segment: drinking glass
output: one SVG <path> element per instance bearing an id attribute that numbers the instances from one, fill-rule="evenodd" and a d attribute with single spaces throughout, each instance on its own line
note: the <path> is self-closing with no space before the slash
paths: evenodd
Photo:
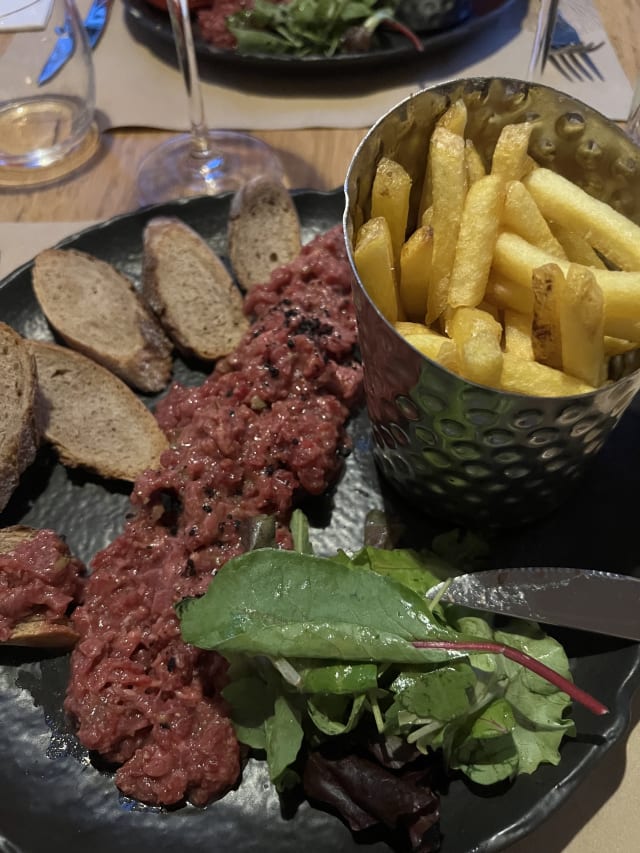
<path id="1" fill-rule="evenodd" d="M 44 25 L 35 29 L 12 31 L 0 35 L 0 186 L 22 186 L 58 178 L 84 162 L 95 149 L 98 135 L 93 123 L 95 106 L 94 70 L 88 40 L 74 0 L 50 0 L 50 13 Z M 72 45 L 72 51 L 66 62 L 56 73 L 45 79 L 42 72 L 52 52 L 61 39 Z M 0 16 L 5 4 L 0 3 Z M 5 18 L 11 23 L 8 13 Z"/>
<path id="2" fill-rule="evenodd" d="M 189 103 L 190 132 L 173 137 L 150 152 L 142 162 L 138 176 L 138 189 L 140 200 L 145 204 L 201 195 L 213 195 L 236 190 L 253 178 L 263 174 L 282 179 L 282 165 L 270 147 L 260 140 L 248 134 L 224 130 L 209 130 L 206 125 L 191 24 L 187 0 L 167 0 L 180 69 L 183 75 Z"/>

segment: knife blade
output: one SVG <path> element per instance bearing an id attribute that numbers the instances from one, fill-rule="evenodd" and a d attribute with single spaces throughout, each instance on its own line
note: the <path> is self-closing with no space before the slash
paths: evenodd
<path id="1" fill-rule="evenodd" d="M 64 27 L 57 32 L 58 39 L 38 78 L 38 85 L 42 85 L 50 80 L 62 69 L 73 53 L 75 47 L 73 33 L 70 20 L 66 16 Z M 83 23 L 90 48 L 94 49 L 105 29 L 112 0 L 94 0 Z"/>
<path id="2" fill-rule="evenodd" d="M 459 576 L 433 587 L 427 594 L 431 600 L 440 596 L 441 601 L 498 614 L 640 641 L 640 579 L 632 576 L 592 570 L 556 567 L 528 567 L 483 571 Z"/>

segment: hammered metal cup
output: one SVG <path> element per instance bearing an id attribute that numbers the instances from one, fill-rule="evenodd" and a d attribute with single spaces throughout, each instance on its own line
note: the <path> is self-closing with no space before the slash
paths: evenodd
<path id="1" fill-rule="evenodd" d="M 499 391 L 467 381 L 418 352 L 387 322 L 369 298 L 356 272 L 354 294 L 365 375 L 365 388 L 377 462 L 388 483 L 427 512 L 459 523 L 494 527 L 524 524 L 549 512 L 567 497 L 630 403 L 640 385 L 640 370 L 633 370 L 590 394 L 567 397 L 535 397 Z M 383 155 L 400 162 L 414 179 L 409 223 L 415 225 L 428 141 L 437 119 L 457 98 L 464 98 L 468 109 L 467 133 L 488 162 L 503 125 L 524 120 L 535 122 L 529 151 L 538 162 L 568 178 L 640 223 L 640 150 L 614 124 L 584 104 L 547 87 L 514 80 L 477 78 L 451 82 L 421 91 L 396 106 L 370 129 L 355 153 L 345 181 L 346 204 L 344 225 L 349 257 L 355 272 L 352 249 L 357 230 L 368 217 L 372 183 L 377 163 Z"/>

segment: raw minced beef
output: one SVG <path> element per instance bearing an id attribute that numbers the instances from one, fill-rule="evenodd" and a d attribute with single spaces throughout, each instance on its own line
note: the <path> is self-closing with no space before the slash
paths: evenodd
<path id="1" fill-rule="evenodd" d="M 37 531 L 14 547 L 11 551 L 0 555 L 0 642 L 10 639 L 13 628 L 22 620 L 36 616 L 51 622 L 65 616 L 70 606 L 82 598 L 84 565 L 72 556 L 67 545 L 54 531 L 44 529 Z"/>
<path id="2" fill-rule="evenodd" d="M 72 655 L 71 681 L 64 706 L 76 722 L 80 742 L 117 765 L 116 783 L 125 794 L 149 803 L 172 804 L 186 798 L 199 805 L 221 795 L 237 781 L 240 769 L 239 747 L 220 692 L 226 681 L 226 663 L 219 655 L 183 644 L 173 606 L 178 599 L 203 593 L 218 568 L 245 549 L 242 532 L 246 520 L 265 513 L 276 517 L 276 541 L 281 548 L 292 546 L 287 524 L 295 500 L 302 494 L 320 494 L 338 477 L 348 443 L 344 425 L 350 410 L 362 401 L 362 370 L 356 355 L 356 322 L 351 296 L 351 276 L 341 228 L 337 227 L 312 241 L 291 264 L 274 272 L 269 282 L 250 291 L 245 310 L 254 322 L 235 351 L 219 363 L 211 376 L 198 388 L 174 386 L 155 412 L 171 443 L 158 470 L 145 472 L 135 483 L 131 501 L 134 514 L 119 537 L 94 558 L 84 605 L 75 611 L 74 624 L 81 638 Z"/>

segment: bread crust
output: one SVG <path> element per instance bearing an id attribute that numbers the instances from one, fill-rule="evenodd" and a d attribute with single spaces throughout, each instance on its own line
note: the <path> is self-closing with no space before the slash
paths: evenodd
<path id="1" fill-rule="evenodd" d="M 232 200 L 228 220 L 227 231 L 229 256 L 234 275 L 241 286 L 247 291 L 257 284 L 266 283 L 275 269 L 290 262 L 300 253 L 301 247 L 300 223 L 296 208 L 289 192 L 282 183 L 266 177 L 259 177 L 247 183 L 236 192 Z"/>
<path id="2" fill-rule="evenodd" d="M 56 344 L 27 340 L 27 345 L 37 364 L 39 386 L 46 411 L 43 437 L 54 446 L 63 465 L 88 469 L 104 477 L 132 481 L 145 470 L 158 466 L 161 453 L 169 446 L 167 440 L 152 414 L 128 386 L 109 371 L 80 353 Z"/>
<path id="3" fill-rule="evenodd" d="M 226 355 L 235 348 L 248 327 L 248 322 L 243 313 L 242 296 L 223 262 L 198 233 L 175 217 L 157 217 L 147 222 L 143 237 L 142 294 L 171 340 L 184 355 L 212 361 Z"/>
<path id="4" fill-rule="evenodd" d="M 33 269 L 33 287 L 39 305 L 56 333 L 71 347 L 106 367 L 130 385 L 145 393 L 155 393 L 165 388 L 170 379 L 172 367 L 172 345 L 159 324 L 130 281 L 110 264 L 86 253 L 71 249 L 48 249 L 36 256 Z"/>
<path id="5" fill-rule="evenodd" d="M 18 484 L 21 474 L 34 460 L 40 439 L 39 425 L 36 411 L 37 377 L 35 361 L 21 337 L 10 327 L 0 322 L 0 439 L 0 511 L 5 507 Z"/>

